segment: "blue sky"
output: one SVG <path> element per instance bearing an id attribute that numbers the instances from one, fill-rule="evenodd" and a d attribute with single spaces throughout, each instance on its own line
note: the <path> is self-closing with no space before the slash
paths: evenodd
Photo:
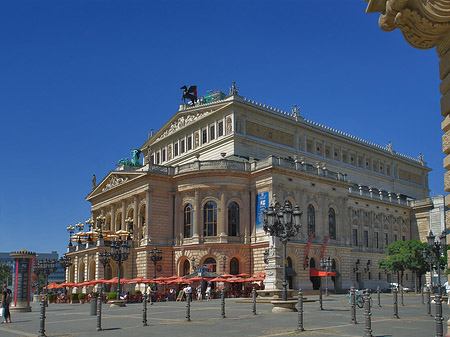
<path id="1" fill-rule="evenodd" d="M 296 103 L 304 117 L 381 145 L 392 141 L 394 150 L 416 158 L 420 151 L 433 171 L 429 175 L 431 196 L 443 194 L 443 181 L 438 60 L 435 50 L 417 50 L 407 44 L 400 31 L 384 32 L 378 27 L 378 14 L 365 14 L 366 3 L 361 0 L 243 1 L 98 1 L 68 0 L 18 1 L 0 2 L 0 144 L 2 163 L 0 167 L 0 229 L 8 238 L 1 240 L 0 251 L 28 250 L 42 252 L 56 250 L 63 254 L 68 242 L 67 226 L 88 219 L 90 207 L 85 198 L 90 191 L 92 173 L 96 174 L 98 183 L 114 167 L 118 160 L 129 156 L 129 149 L 141 146 L 151 128 L 158 130 L 178 109 L 182 85 L 197 85 L 200 96 L 210 89 L 227 91 L 232 81 L 236 81 L 242 96 L 287 111 Z"/>

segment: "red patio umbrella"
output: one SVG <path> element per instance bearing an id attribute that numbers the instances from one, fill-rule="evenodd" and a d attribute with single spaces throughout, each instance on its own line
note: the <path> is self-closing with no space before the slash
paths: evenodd
<path id="1" fill-rule="evenodd" d="M 228 279 L 221 277 L 217 277 L 212 279 L 211 279 L 208 281 L 215 282 L 229 282 Z"/>
<path id="2" fill-rule="evenodd" d="M 245 277 L 250 277 L 251 275 L 245 273 L 241 273 L 241 274 L 236 275 L 239 277 L 240 277 L 247 278 Z"/>
<path id="3" fill-rule="evenodd" d="M 264 281 L 264 278 L 260 277 L 252 277 L 244 279 L 244 282 L 255 282 Z"/>
<path id="4" fill-rule="evenodd" d="M 52 283 L 45 287 L 43 288 L 48 289 L 55 289 L 62 288 L 61 285 L 58 284 L 54 282 L 52 282 Z"/>
<path id="5" fill-rule="evenodd" d="M 195 276 L 189 279 L 190 280 L 194 282 L 195 281 L 201 281 L 202 279 L 202 278 L 201 276 Z M 205 279 L 204 277 L 203 280 L 205 280 Z"/>
<path id="6" fill-rule="evenodd" d="M 75 283 L 71 282 L 64 282 L 59 285 L 62 287 L 70 287 L 70 288 L 78 286 Z"/>
<path id="7" fill-rule="evenodd" d="M 141 277 L 136 277 L 136 278 L 129 280 L 129 284 L 144 284 L 153 283 L 153 280 L 147 278 Z"/>
<path id="8" fill-rule="evenodd" d="M 231 277 L 233 278 L 229 278 L 227 281 L 227 282 L 234 283 L 245 282 L 244 279 L 245 278 L 239 277 Z"/>
<path id="9" fill-rule="evenodd" d="M 259 272 L 252 275 L 254 276 L 258 276 L 265 277 L 266 276 L 265 272 Z"/>
<path id="10" fill-rule="evenodd" d="M 237 275 L 231 275 L 233 274 L 224 273 L 226 274 L 222 274 L 221 277 L 226 278 L 234 277 Z"/>

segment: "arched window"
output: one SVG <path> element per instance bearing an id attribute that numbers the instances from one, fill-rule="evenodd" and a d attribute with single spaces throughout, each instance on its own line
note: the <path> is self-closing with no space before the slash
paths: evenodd
<path id="1" fill-rule="evenodd" d="M 315 233 L 315 210 L 314 206 L 310 204 L 307 209 L 307 221 L 308 231 L 308 235 Z"/>
<path id="2" fill-rule="evenodd" d="M 332 208 L 330 208 L 329 211 L 329 231 L 330 239 L 336 239 L 336 221 L 335 210 Z"/>
<path id="3" fill-rule="evenodd" d="M 183 272 L 182 270 L 183 276 L 191 274 L 190 273 L 190 264 L 189 260 L 185 260 L 183 264 Z"/>
<path id="4" fill-rule="evenodd" d="M 239 205 L 235 202 L 231 202 L 228 207 L 228 235 L 231 236 L 239 236 Z"/>
<path id="5" fill-rule="evenodd" d="M 205 204 L 204 209 L 204 236 L 216 236 L 217 234 L 217 208 L 216 203 L 212 202 L 214 201 L 210 201 Z"/>
<path id="6" fill-rule="evenodd" d="M 237 258 L 233 258 L 230 262 L 230 274 L 234 275 L 238 275 L 240 273 L 239 270 L 239 260 Z"/>
<path id="7" fill-rule="evenodd" d="M 203 264 L 204 266 L 210 268 L 211 272 L 216 272 L 216 261 L 215 259 L 210 257 L 205 260 Z"/>
<path id="8" fill-rule="evenodd" d="M 184 233 L 183 231 L 184 238 L 188 238 L 192 236 L 193 215 L 193 209 L 191 204 L 187 204 L 184 209 Z"/>

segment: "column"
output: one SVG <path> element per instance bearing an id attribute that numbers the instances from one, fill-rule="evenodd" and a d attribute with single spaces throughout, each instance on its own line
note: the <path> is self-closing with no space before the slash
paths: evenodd
<path id="1" fill-rule="evenodd" d="M 221 189 L 220 200 L 220 208 L 219 213 L 217 233 L 220 237 L 220 241 L 221 243 L 223 238 L 226 243 L 227 230 L 226 226 L 227 222 L 227 215 L 226 194 L 226 190 L 223 186 Z"/>
<path id="2" fill-rule="evenodd" d="M 126 213 L 125 215 L 126 209 L 126 204 L 125 200 L 123 201 L 122 202 L 122 216 L 120 220 L 121 222 L 120 227 L 122 230 L 126 230 L 125 225 Z"/>
<path id="3" fill-rule="evenodd" d="M 198 188 L 196 188 L 194 192 L 195 193 L 194 198 L 194 206 L 193 204 L 194 210 L 194 215 L 193 234 L 193 238 L 199 241 L 200 233 L 201 213 L 201 208 L 200 193 Z"/>
<path id="4" fill-rule="evenodd" d="M 144 238 L 145 244 L 149 244 L 151 240 L 150 232 L 150 228 L 152 224 L 152 221 L 150 216 L 151 214 L 151 195 L 152 191 L 150 189 L 146 191 L 145 198 L 146 203 L 145 210 L 145 217 L 146 225 L 144 229 Z"/>
<path id="5" fill-rule="evenodd" d="M 116 227 L 115 216 L 115 207 L 113 203 L 111 206 L 111 231 L 117 231 Z"/>
<path id="6" fill-rule="evenodd" d="M 133 204 L 134 202 L 133 208 L 134 212 L 133 213 L 133 239 L 135 240 L 139 240 L 140 226 L 138 222 L 138 214 L 139 200 L 137 194 L 133 199 Z"/>
<path id="7" fill-rule="evenodd" d="M 240 193 L 242 193 L 242 204 L 239 210 L 240 220 L 239 218 L 240 223 L 239 234 L 241 237 L 244 236 L 244 242 L 249 244 L 250 240 L 250 234 L 251 236 L 250 229 L 251 225 L 250 222 L 250 212 L 252 212 L 252 205 L 250 205 L 250 192 L 252 195 L 252 201 L 254 192 L 253 190 L 247 191 L 249 190 L 244 190 Z M 252 215 L 256 213 L 251 213 Z"/>

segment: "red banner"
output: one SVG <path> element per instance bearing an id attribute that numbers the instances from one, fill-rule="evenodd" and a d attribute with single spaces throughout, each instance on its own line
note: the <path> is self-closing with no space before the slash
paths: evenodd
<path id="1" fill-rule="evenodd" d="M 308 256 L 311 244 L 312 244 L 312 241 L 315 235 L 315 233 L 312 233 L 309 237 L 306 252 L 303 266 L 305 270 L 308 266 Z"/>
<path id="2" fill-rule="evenodd" d="M 324 254 L 328 241 L 330 237 L 330 235 L 329 235 L 325 238 L 322 248 L 321 259 L 325 258 L 324 257 Z"/>

